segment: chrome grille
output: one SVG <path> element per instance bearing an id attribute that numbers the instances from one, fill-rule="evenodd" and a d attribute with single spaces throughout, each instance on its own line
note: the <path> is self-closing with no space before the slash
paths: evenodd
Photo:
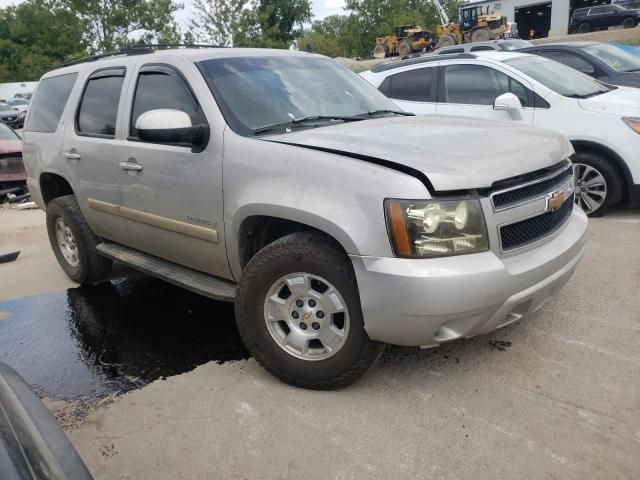
<path id="1" fill-rule="evenodd" d="M 494 193 L 491 197 L 493 206 L 495 210 L 505 209 L 554 190 L 568 181 L 573 175 L 573 168 L 571 165 L 554 174 L 526 184 Z"/>
<path id="2" fill-rule="evenodd" d="M 26 173 L 22 157 L 2 157 L 0 160 L 0 174 L 21 174 Z"/>
<path id="3" fill-rule="evenodd" d="M 501 247 L 505 252 L 519 248 L 535 243 L 550 235 L 561 227 L 572 213 L 574 202 L 574 196 L 572 193 L 564 202 L 558 210 L 552 211 L 548 211 L 539 215 L 499 227 Z"/>

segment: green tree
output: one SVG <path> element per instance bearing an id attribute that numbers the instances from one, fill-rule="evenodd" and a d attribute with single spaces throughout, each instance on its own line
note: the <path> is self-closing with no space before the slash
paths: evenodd
<path id="1" fill-rule="evenodd" d="M 234 39 L 234 34 L 239 34 L 242 28 L 240 22 L 243 17 L 243 10 L 249 6 L 246 0 L 195 0 L 193 7 L 194 15 L 190 22 L 190 33 L 197 42 L 202 43 L 208 43 L 223 46 L 232 46 Z"/>
<path id="2" fill-rule="evenodd" d="M 177 27 L 172 15 L 183 6 L 170 0 L 45 0 L 51 6 L 57 5 L 69 12 L 73 12 L 83 24 L 85 29 L 84 38 L 91 53 L 102 53 L 116 50 L 132 43 L 132 35 L 139 33 L 138 38 L 146 41 L 171 38 L 178 38 Z"/>
<path id="3" fill-rule="evenodd" d="M 312 19 L 310 0 L 259 0 L 257 4 L 257 17 L 262 35 L 262 43 L 266 46 L 278 48 L 289 48 L 295 39 L 300 37 L 303 33 L 303 25 Z"/>
<path id="4" fill-rule="evenodd" d="M 43 73 L 54 68 L 67 58 L 84 54 L 86 46 L 83 36 L 83 25 L 73 13 L 57 5 L 53 5 L 40 0 L 29 0 L 19 5 L 0 9 L 0 82 L 37 80 Z"/>

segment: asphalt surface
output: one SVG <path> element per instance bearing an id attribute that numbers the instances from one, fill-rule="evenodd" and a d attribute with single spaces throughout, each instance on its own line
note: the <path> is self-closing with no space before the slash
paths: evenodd
<path id="1" fill-rule="evenodd" d="M 620 210 L 590 222 L 586 255 L 572 280 L 533 317 L 487 336 L 452 343 L 435 350 L 389 348 L 378 366 L 357 384 L 338 392 L 313 392 L 288 387 L 269 376 L 252 359 L 220 362 L 210 361 L 184 373 L 169 375 L 79 411 L 77 401 L 54 396 L 44 399 L 97 479 L 272 479 L 276 478 L 339 479 L 477 479 L 516 478 L 539 479 L 640 479 L 640 210 Z M 67 289 L 75 287 L 58 268 L 47 241 L 43 213 L 0 210 L 0 250 L 22 249 L 18 261 L 0 266 L 0 323 L 12 321 L 13 312 L 5 307 L 42 299 L 41 294 L 68 295 Z M 155 316 L 138 306 L 136 314 L 152 324 Z M 150 343 L 141 337 L 137 357 L 144 357 Z M 155 326 L 157 336 L 167 327 L 165 318 Z M 118 348 L 116 342 L 104 342 L 106 353 Z M 48 316 L 40 313 L 43 331 L 47 329 Z M 47 361 L 34 355 L 31 361 Z M 136 322 L 131 314 L 125 322 Z"/>

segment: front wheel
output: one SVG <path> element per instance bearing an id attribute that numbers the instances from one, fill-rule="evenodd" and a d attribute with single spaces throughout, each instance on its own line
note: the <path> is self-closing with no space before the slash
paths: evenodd
<path id="1" fill-rule="evenodd" d="M 582 22 L 578 27 L 578 33 L 587 33 L 591 31 L 591 27 L 589 23 L 585 22 Z"/>
<path id="2" fill-rule="evenodd" d="M 279 379 L 294 386 L 315 389 L 333 389 L 347 386 L 364 374 L 377 360 L 383 349 L 383 345 L 369 340 L 365 330 L 353 268 L 348 258 L 330 238 L 315 232 L 297 232 L 280 239 L 263 248 L 245 268 L 238 286 L 236 302 L 236 318 L 239 331 L 248 349 L 262 366 Z"/>
<path id="3" fill-rule="evenodd" d="M 623 183 L 617 171 L 606 158 L 591 152 L 577 152 L 572 159 L 575 179 L 575 203 L 590 216 L 601 216 L 608 208 L 613 206 L 621 200 L 623 193 Z"/>

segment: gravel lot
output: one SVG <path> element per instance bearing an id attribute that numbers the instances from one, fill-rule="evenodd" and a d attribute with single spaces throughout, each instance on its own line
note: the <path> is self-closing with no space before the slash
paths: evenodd
<path id="1" fill-rule="evenodd" d="M 97 479 L 288 479 L 513 478 L 542 479 L 640 479 L 640 209 L 618 211 L 590 222 L 587 253 L 571 282 L 532 318 L 485 337 L 452 343 L 436 350 L 389 348 L 378 366 L 361 381 L 339 392 L 313 392 L 291 388 L 271 378 L 252 359 L 221 364 L 210 362 L 184 374 L 173 376 L 120 396 L 109 405 L 96 408 L 88 416 L 73 420 L 73 405 L 60 401 L 45 401 L 63 423 L 70 438 Z M 0 211 L 0 245 L 2 251 L 23 250 L 17 262 L 0 266 L 0 301 L 60 290 L 73 286 L 58 267 L 48 244 L 42 211 Z M 512 342 L 505 352 L 490 347 L 489 339 Z M 0 302 L 0 321 L 7 315 Z"/>

